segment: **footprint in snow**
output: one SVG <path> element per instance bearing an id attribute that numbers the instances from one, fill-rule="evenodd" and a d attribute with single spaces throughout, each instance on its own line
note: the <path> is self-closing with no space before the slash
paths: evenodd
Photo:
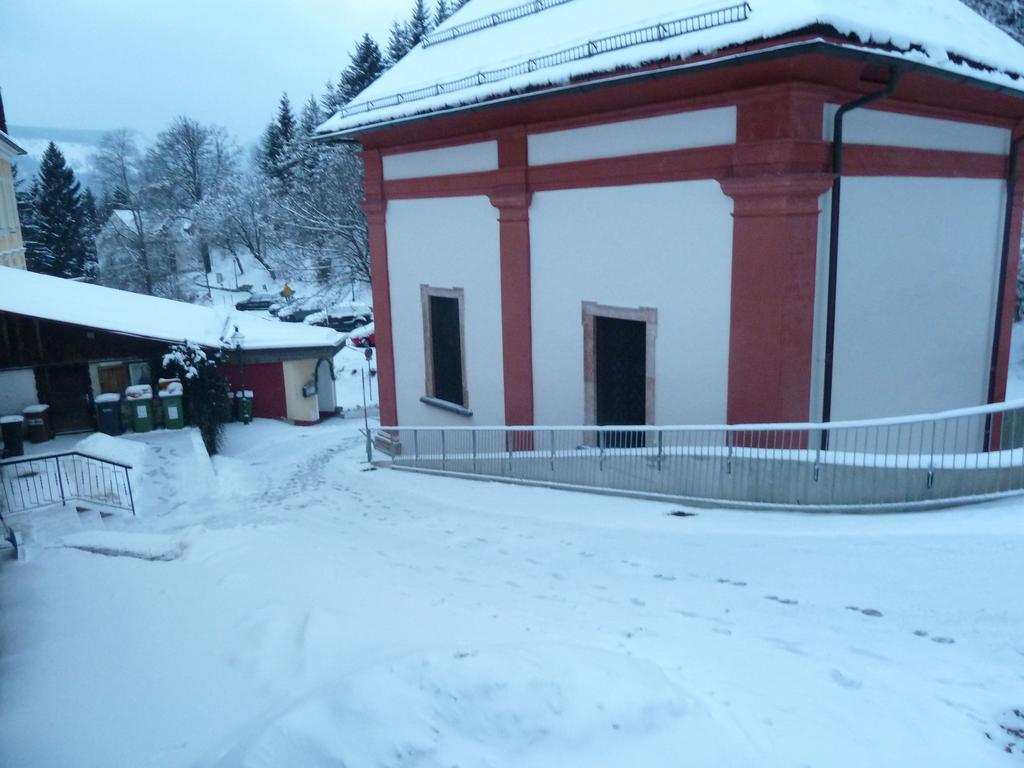
<path id="1" fill-rule="evenodd" d="M 931 640 L 936 643 L 949 645 L 954 643 L 956 641 L 952 638 L 946 637 L 932 637 Z"/>
<path id="2" fill-rule="evenodd" d="M 830 674 L 831 680 L 841 687 L 853 690 L 856 690 L 861 688 L 863 684 L 860 680 L 846 676 L 837 669 L 833 669 Z"/>
<path id="3" fill-rule="evenodd" d="M 793 599 L 783 598 L 773 595 L 764 596 L 764 599 L 774 601 L 784 605 L 798 605 L 798 601 Z"/>
<path id="4" fill-rule="evenodd" d="M 852 605 L 846 606 L 846 610 L 857 612 L 870 617 L 882 617 L 883 615 L 880 611 L 870 608 L 862 608 Z"/>
<path id="5" fill-rule="evenodd" d="M 634 605 L 641 607 L 646 606 L 646 602 L 638 598 L 633 597 L 630 602 Z"/>
<path id="6" fill-rule="evenodd" d="M 654 579 L 665 581 L 677 581 L 675 576 L 658 573 L 653 575 Z"/>

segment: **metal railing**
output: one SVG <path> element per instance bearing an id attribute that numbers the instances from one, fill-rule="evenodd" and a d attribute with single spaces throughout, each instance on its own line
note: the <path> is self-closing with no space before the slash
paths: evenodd
<path id="1" fill-rule="evenodd" d="M 499 81 L 538 70 L 585 59 L 601 54 L 675 37 L 746 20 L 752 10 L 747 2 L 732 5 L 682 18 L 654 24 L 591 40 L 572 47 L 497 69 L 480 71 L 465 77 L 342 107 L 337 114 L 343 117 L 360 114 Z"/>
<path id="2" fill-rule="evenodd" d="M 5 509 L 9 514 L 77 501 L 136 513 L 130 477 L 131 466 L 79 452 L 67 452 L 4 461 L 0 462 L 0 485 L 2 489 Z"/>
<path id="3" fill-rule="evenodd" d="M 683 426 L 384 427 L 378 435 L 377 445 L 390 453 L 393 468 L 575 489 L 609 491 L 692 503 L 755 508 L 796 508 L 812 510 L 907 509 L 999 497 L 1024 492 L 1024 401 L 933 414 L 867 421 L 785 424 Z"/>
<path id="4" fill-rule="evenodd" d="M 423 38 L 423 44 L 425 48 L 468 35 L 478 31 L 510 22 L 573 1 L 571 0 L 531 0 L 531 1 L 441 30 L 437 30 L 427 33 Z"/>

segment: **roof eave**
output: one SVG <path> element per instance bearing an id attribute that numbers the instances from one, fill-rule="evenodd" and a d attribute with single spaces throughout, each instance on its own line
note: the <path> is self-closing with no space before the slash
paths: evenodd
<path id="1" fill-rule="evenodd" d="M 0 145 L 14 155 L 26 155 L 27 151 L 14 142 L 6 133 L 0 131 Z"/>
<path id="2" fill-rule="evenodd" d="M 910 61 L 894 53 L 855 45 L 849 45 L 819 37 L 814 39 L 787 42 L 754 51 L 741 51 L 716 57 L 628 73 L 619 73 L 600 76 L 581 82 L 529 91 L 377 122 L 363 124 L 316 136 L 313 141 L 333 143 L 360 143 L 360 137 L 396 126 L 443 118 L 455 114 L 482 110 L 509 103 L 530 101 L 626 83 L 738 66 L 751 62 L 781 58 L 799 53 L 817 53 L 837 57 L 879 61 L 898 67 L 905 72 L 922 72 L 951 82 L 964 83 L 1024 100 L 1024 91 L 984 79 L 950 71 L 927 63 Z"/>

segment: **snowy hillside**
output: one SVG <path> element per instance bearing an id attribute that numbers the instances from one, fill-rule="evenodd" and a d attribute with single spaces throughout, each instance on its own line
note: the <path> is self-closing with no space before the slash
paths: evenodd
<path id="1" fill-rule="evenodd" d="M 48 144 L 52 141 L 58 146 L 84 187 L 89 187 L 98 190 L 100 186 L 95 170 L 92 165 L 92 159 L 103 133 L 101 131 L 11 125 L 9 134 L 28 153 L 16 160 L 20 177 L 26 180 L 30 179 L 38 170 L 40 159 Z"/>

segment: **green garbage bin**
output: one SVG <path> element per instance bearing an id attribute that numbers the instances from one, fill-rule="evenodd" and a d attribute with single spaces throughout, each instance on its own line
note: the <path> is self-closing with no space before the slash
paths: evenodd
<path id="1" fill-rule="evenodd" d="M 121 414 L 121 396 L 116 393 L 104 393 L 95 397 L 94 401 L 96 406 L 98 430 L 108 435 L 117 436 L 123 434 L 124 430 Z"/>
<path id="2" fill-rule="evenodd" d="M 239 420 L 246 424 L 250 423 L 252 419 L 253 409 L 253 390 L 243 390 L 235 393 Z"/>
<path id="3" fill-rule="evenodd" d="M 133 431 L 137 433 L 147 432 L 153 430 L 153 415 L 152 388 L 148 385 L 135 385 L 127 388 L 125 393 L 131 409 Z"/>
<path id="4" fill-rule="evenodd" d="M 164 428 L 169 429 L 180 429 L 184 427 L 183 403 L 183 392 L 181 383 L 173 383 L 159 393 L 160 400 L 164 416 Z"/>
<path id="5" fill-rule="evenodd" d="M 224 402 L 223 409 L 221 416 L 223 424 L 224 423 L 232 422 L 237 420 L 234 404 L 235 403 L 234 392 L 229 390 L 226 394 L 226 398 Z"/>

